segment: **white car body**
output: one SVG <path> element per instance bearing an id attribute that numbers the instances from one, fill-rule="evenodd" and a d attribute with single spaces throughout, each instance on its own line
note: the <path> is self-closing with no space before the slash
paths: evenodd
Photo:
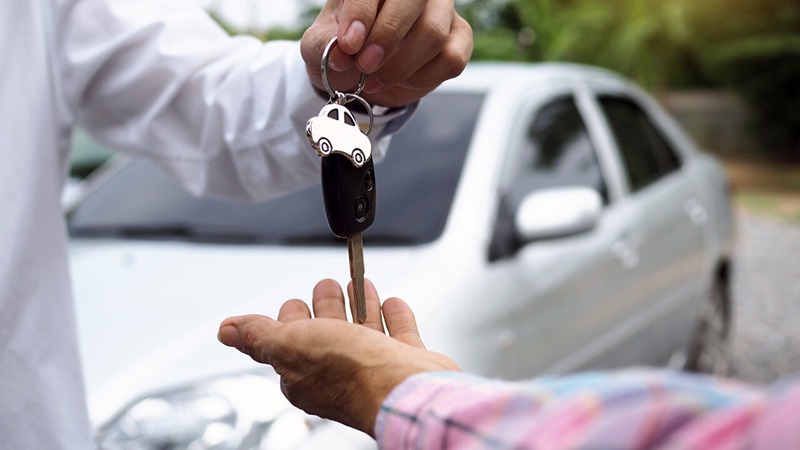
<path id="1" fill-rule="evenodd" d="M 485 92 L 444 229 L 437 239 L 421 245 L 377 246 L 364 236 L 366 276 L 375 283 L 382 297 L 399 296 L 414 309 L 427 348 L 450 355 L 465 371 L 508 379 L 634 364 L 663 364 L 687 348 L 701 303 L 732 261 L 734 238 L 724 176 L 716 161 L 699 150 L 652 98 L 629 82 L 604 70 L 571 65 L 470 64 L 461 76 L 445 83 L 436 92 Z M 349 278 L 346 247 L 219 244 L 73 237 L 70 247 L 81 345 L 92 420 L 98 426 L 108 423 L 136 398 L 211 377 L 261 368 L 247 357 L 215 341 L 218 322 L 231 315 L 257 313 L 274 316 L 282 302 L 293 297 L 309 300 L 312 286 L 322 278 L 334 277 L 344 285 Z M 538 238 L 499 258 L 487 258 L 508 173 L 518 169 L 505 160 L 520 135 L 520 121 L 546 102 L 566 95 L 573 97 L 591 137 L 608 190 L 603 205 L 581 188 L 573 196 L 586 207 L 558 218 L 548 192 L 524 202 L 531 212 L 516 212 L 515 228 Z M 624 165 L 597 101 L 598 92 L 623 95 L 638 103 L 661 129 L 680 159 L 680 168 L 634 194 L 626 178 Z M 322 422 L 296 448 L 375 448 L 371 439 L 336 424 Z M 560 222 L 581 225 L 559 237 L 536 233 L 558 227 Z M 389 206 L 381 201 L 381 165 L 377 165 L 378 217 Z M 565 190 L 554 189 L 551 194 L 566 195 Z M 443 130 L 448 118 L 441 116 Z"/>

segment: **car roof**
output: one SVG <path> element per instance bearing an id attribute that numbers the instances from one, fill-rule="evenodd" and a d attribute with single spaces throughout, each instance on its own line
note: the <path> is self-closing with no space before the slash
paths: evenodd
<path id="1" fill-rule="evenodd" d="M 489 61 L 474 61 L 469 63 L 460 75 L 443 83 L 442 87 L 447 90 L 464 90 L 487 91 L 511 83 L 517 83 L 546 82 L 552 80 L 597 81 L 602 80 L 629 85 L 629 80 L 611 71 L 598 67 L 575 63 L 553 62 L 534 63 Z"/>

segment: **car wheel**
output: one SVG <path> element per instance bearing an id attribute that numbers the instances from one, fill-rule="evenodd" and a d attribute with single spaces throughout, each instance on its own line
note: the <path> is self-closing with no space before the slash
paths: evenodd
<path id="1" fill-rule="evenodd" d="M 332 151 L 332 145 L 330 140 L 326 138 L 321 138 L 318 143 L 318 148 L 319 150 L 322 155 L 327 155 L 331 153 Z"/>
<path id="2" fill-rule="evenodd" d="M 731 304 L 728 286 L 724 278 L 718 277 L 704 302 L 701 306 L 697 323 L 687 356 L 686 369 L 690 371 L 712 374 L 722 376 L 730 375 L 732 367 L 732 362 L 730 350 Z"/>
<path id="3" fill-rule="evenodd" d="M 352 154 L 352 158 L 354 162 L 358 167 L 362 166 L 365 162 L 365 156 L 364 152 L 360 149 L 355 149 Z"/>

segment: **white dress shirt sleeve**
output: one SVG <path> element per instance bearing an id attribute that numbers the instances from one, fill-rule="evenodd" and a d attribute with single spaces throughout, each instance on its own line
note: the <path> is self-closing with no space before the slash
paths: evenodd
<path id="1" fill-rule="evenodd" d="M 251 36 L 229 36 L 201 9 L 193 3 L 177 0 L 61 0 L 57 29 L 62 44 L 58 56 L 63 67 L 65 100 L 77 123 L 101 143 L 116 149 L 153 158 L 178 178 L 193 194 L 264 200 L 308 185 L 319 180 L 319 158 L 305 138 L 305 121 L 317 114 L 326 101 L 311 87 L 297 42 L 279 41 L 264 43 Z M 412 107 L 401 113 L 378 118 L 371 136 L 375 161 L 382 159 L 388 142 L 387 135 L 401 127 L 413 111 Z"/>

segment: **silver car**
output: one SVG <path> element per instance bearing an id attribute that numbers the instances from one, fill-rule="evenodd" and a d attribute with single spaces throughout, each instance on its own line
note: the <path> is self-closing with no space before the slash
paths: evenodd
<path id="1" fill-rule="evenodd" d="M 426 346 L 452 356 L 465 371 L 506 379 L 635 365 L 668 365 L 689 370 L 726 371 L 726 345 L 731 313 L 728 293 L 735 233 L 727 182 L 719 163 L 699 149 L 652 97 L 632 83 L 608 71 L 577 65 L 471 63 L 461 76 L 447 82 L 423 100 L 415 117 L 393 140 L 387 158 L 375 167 L 378 190 L 376 220 L 364 236 L 366 272 L 383 297 L 400 296 L 415 309 Z M 283 449 L 368 449 L 376 446 L 367 436 L 334 423 L 307 416 L 285 402 L 273 371 L 216 342 L 217 325 L 226 316 L 256 312 L 275 316 L 284 299 L 309 298 L 313 284 L 326 276 L 348 282 L 346 242 L 330 235 L 319 186 L 260 205 L 193 198 L 150 161 L 136 160 L 101 171 L 70 215 L 71 259 L 90 410 L 102 448 Z"/>

